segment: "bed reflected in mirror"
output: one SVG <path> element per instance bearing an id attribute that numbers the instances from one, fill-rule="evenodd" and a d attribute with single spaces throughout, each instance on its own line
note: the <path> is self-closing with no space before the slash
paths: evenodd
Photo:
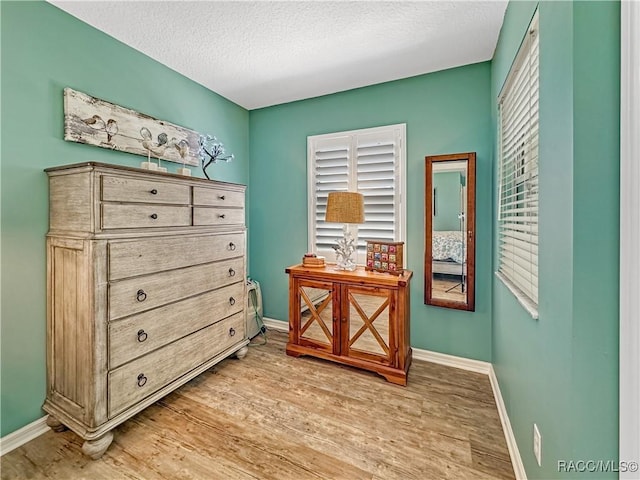
<path id="1" fill-rule="evenodd" d="M 425 303 L 431 305 L 473 311 L 475 307 L 475 179 L 475 152 L 434 156 L 426 156 L 425 203 Z"/>

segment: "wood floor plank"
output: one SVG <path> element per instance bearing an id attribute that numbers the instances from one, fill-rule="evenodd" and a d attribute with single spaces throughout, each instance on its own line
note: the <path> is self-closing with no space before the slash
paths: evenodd
<path id="1" fill-rule="evenodd" d="M 82 440 L 72 432 L 47 433 L 0 458 L 1 479 L 129 479 L 313 480 L 472 479 L 503 480 L 515 478 L 488 378 L 484 375 L 414 360 L 406 387 L 391 384 L 376 374 L 309 357 L 292 358 L 285 355 L 286 334 L 269 332 L 267 345 L 252 346 L 244 360 L 227 359 L 186 384 L 115 429 L 114 442 L 100 460 L 92 461 L 81 453 Z"/>
<path id="2" fill-rule="evenodd" d="M 226 416 L 216 409 L 175 393 L 138 415 L 135 420 L 160 432 L 164 435 L 180 441 L 184 446 L 207 455 L 211 460 L 224 461 L 231 459 L 239 465 L 243 466 L 244 472 L 252 478 L 279 478 L 286 479 L 315 478 L 331 478 L 340 472 L 348 472 L 350 478 L 358 479 L 371 478 L 366 472 L 358 470 L 330 456 L 322 456 L 313 451 L 308 455 L 301 452 L 301 446 L 286 439 L 279 438 L 269 431 L 253 424 L 230 421 Z"/>

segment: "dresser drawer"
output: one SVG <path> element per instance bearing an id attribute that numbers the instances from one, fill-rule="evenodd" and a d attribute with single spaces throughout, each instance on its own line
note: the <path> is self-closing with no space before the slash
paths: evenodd
<path id="1" fill-rule="evenodd" d="M 244 213 L 244 209 L 240 208 L 234 208 L 194 207 L 193 218 L 193 224 L 197 226 L 202 226 L 206 225 L 210 226 L 217 225 L 244 225 L 245 218 Z"/>
<path id="2" fill-rule="evenodd" d="M 243 313 L 238 313 L 213 325 L 182 338 L 162 348 L 109 372 L 108 379 L 108 385 L 109 397 L 108 401 L 109 418 L 112 418 L 120 412 L 170 383 L 220 353 L 236 344 L 244 339 L 245 320 Z"/>
<path id="3" fill-rule="evenodd" d="M 120 321 L 112 322 L 109 326 L 109 368 L 112 369 L 198 330 L 243 310 L 244 306 L 244 281 L 235 284 L 164 306 L 154 310 L 141 313 Z M 229 298 L 235 299 L 232 303 Z"/>
<path id="4" fill-rule="evenodd" d="M 113 280 L 212 262 L 237 257 L 244 257 L 245 247 L 245 241 L 244 232 L 217 235 L 202 235 L 158 237 L 129 241 L 111 241 L 108 246 L 109 262 L 109 279 Z"/>
<path id="5" fill-rule="evenodd" d="M 178 204 L 187 205 L 190 203 L 190 187 L 186 185 L 175 184 L 158 181 L 143 180 L 133 178 L 104 175 L 100 178 L 102 182 L 101 197 L 103 201 L 126 202 L 159 203 Z"/>
<path id="6" fill-rule="evenodd" d="M 244 260 L 241 256 L 233 259 L 148 275 L 142 277 L 130 278 L 109 284 L 109 319 L 111 320 L 148 310 L 185 298 L 192 296 L 243 280 L 244 276 Z"/>
<path id="7" fill-rule="evenodd" d="M 244 192 L 229 191 L 215 188 L 207 188 L 194 186 L 193 191 L 193 205 L 229 207 L 244 207 L 245 203 L 245 197 Z"/>
<path id="8" fill-rule="evenodd" d="M 191 225 L 191 208 L 185 207 L 158 205 L 136 204 L 102 204 L 101 209 L 101 225 L 102 229 L 136 228 L 145 227 L 158 227 L 187 226 Z"/>

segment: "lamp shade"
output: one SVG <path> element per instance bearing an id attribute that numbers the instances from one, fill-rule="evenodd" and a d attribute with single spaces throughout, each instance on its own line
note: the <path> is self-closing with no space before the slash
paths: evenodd
<path id="1" fill-rule="evenodd" d="M 364 223 L 365 219 L 364 214 L 364 203 L 362 194 L 355 192 L 330 192 L 328 195 L 327 206 L 325 218 L 325 222 L 340 223 Z"/>

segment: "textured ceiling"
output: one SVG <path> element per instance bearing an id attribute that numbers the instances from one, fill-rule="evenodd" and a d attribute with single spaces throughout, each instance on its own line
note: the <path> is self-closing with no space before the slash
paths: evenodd
<path id="1" fill-rule="evenodd" d="M 247 109 L 253 109 L 317 96 L 487 60 L 493 56 L 507 1 L 331 1 L 68 1 L 50 0 L 54 5 Z"/>

